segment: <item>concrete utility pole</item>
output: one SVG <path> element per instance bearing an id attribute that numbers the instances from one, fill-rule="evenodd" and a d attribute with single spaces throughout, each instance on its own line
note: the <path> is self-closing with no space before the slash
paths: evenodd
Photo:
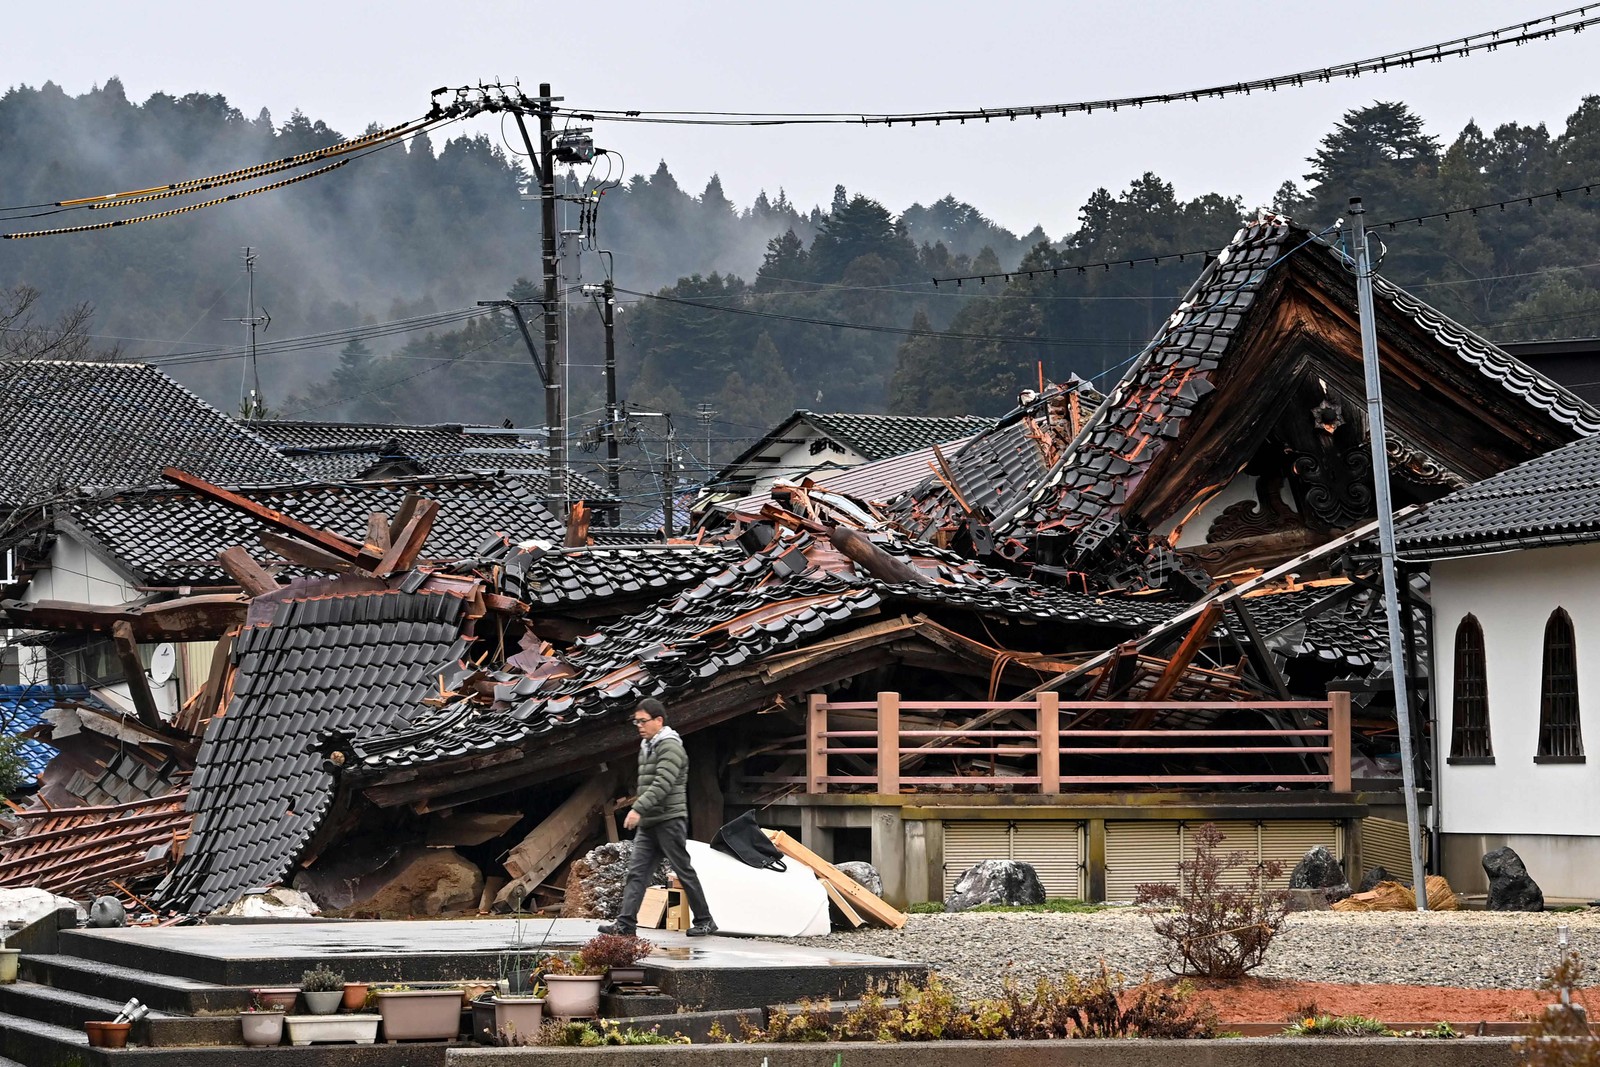
<path id="1" fill-rule="evenodd" d="M 1372 268 L 1364 223 L 1365 210 L 1360 197 L 1351 197 L 1349 205 L 1367 405 L 1367 417 L 1380 541 L 1381 565 L 1401 759 L 1413 883 L 1417 911 L 1427 911 L 1427 893 L 1422 852 L 1409 696 L 1409 680 L 1406 676 L 1399 599 L 1395 563 L 1396 551 L 1386 447 L 1386 440 L 1372 284 Z"/>
<path id="2" fill-rule="evenodd" d="M 605 351 L 604 368 L 606 388 L 606 424 L 607 472 L 609 489 L 614 497 L 620 496 L 620 457 L 618 435 L 620 412 L 618 403 L 614 330 L 616 302 L 613 278 L 608 276 L 603 283 L 602 305 Z"/>
<path id="3" fill-rule="evenodd" d="M 562 98 L 552 96 L 550 84 L 542 83 L 536 100 L 539 123 L 539 146 L 535 149 L 524 121 L 522 108 L 511 108 L 540 185 L 543 281 L 543 317 L 545 350 L 545 388 L 548 459 L 547 507 L 560 520 L 565 521 L 567 510 L 564 372 L 560 348 L 558 265 L 556 250 L 555 213 L 553 104 Z"/>
<path id="4" fill-rule="evenodd" d="M 669 538 L 674 535 L 675 519 L 675 479 L 673 457 L 673 451 L 675 447 L 675 431 L 672 426 L 669 415 L 664 459 L 663 492 L 664 524 L 663 529 L 664 536 Z"/>
<path id="5" fill-rule="evenodd" d="M 254 294 L 254 265 L 257 254 L 251 246 L 245 246 L 242 255 L 247 275 L 248 292 L 246 317 L 234 320 L 246 326 L 248 339 L 248 363 L 241 382 L 240 415 L 245 418 L 259 417 L 265 413 L 265 403 L 263 399 L 257 359 L 257 330 L 270 324 L 270 315 L 257 315 Z"/>

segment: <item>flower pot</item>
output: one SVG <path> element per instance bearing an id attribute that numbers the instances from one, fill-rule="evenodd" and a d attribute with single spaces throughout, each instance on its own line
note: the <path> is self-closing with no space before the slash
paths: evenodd
<path id="1" fill-rule="evenodd" d="M 511 1045 L 532 1044 L 543 1022 L 544 999 L 529 997 L 497 997 L 493 999 L 494 1015 L 494 1031 L 498 1044 Z"/>
<path id="2" fill-rule="evenodd" d="M 299 1046 L 315 1043 L 348 1042 L 359 1044 L 374 1044 L 380 1020 L 377 1014 L 351 1015 L 321 1014 L 290 1016 L 285 1019 L 291 1044 Z"/>
<path id="3" fill-rule="evenodd" d="M 250 1046 L 272 1046 L 281 1043 L 284 1027 L 285 1013 L 278 1010 L 270 1011 L 246 1011 L 239 1014 L 244 1044 Z"/>
<path id="4" fill-rule="evenodd" d="M 121 1049 L 126 1047 L 132 1023 L 108 1021 L 85 1021 L 84 1026 L 90 1047 L 113 1049 Z"/>
<path id="5" fill-rule="evenodd" d="M 265 987 L 251 990 L 253 995 L 263 1008 L 271 1010 L 280 1010 L 287 1013 L 295 1010 L 300 992 L 300 987 Z"/>
<path id="6" fill-rule="evenodd" d="M 369 987 L 368 983 L 358 982 L 346 982 L 344 986 L 342 997 L 342 1006 L 345 1010 L 354 1011 L 360 1011 L 365 1005 L 368 994 Z"/>
<path id="7" fill-rule="evenodd" d="M 545 1000 L 546 1009 L 553 1017 L 565 1019 L 598 1016 L 600 992 L 605 979 L 603 975 L 551 975 L 545 977 L 547 988 Z"/>
<path id="8" fill-rule="evenodd" d="M 344 992 L 342 988 L 337 990 L 327 991 L 303 991 L 301 995 L 304 999 L 310 1015 L 318 1016 L 331 1015 L 337 1012 L 344 998 Z"/>
<path id="9" fill-rule="evenodd" d="M 18 976 L 18 963 L 20 955 L 19 949 L 0 946 L 0 984 L 14 983 Z"/>
<path id="10" fill-rule="evenodd" d="M 377 994 L 378 1008 L 383 1020 L 384 1041 L 391 1043 L 402 1040 L 447 1040 L 456 1037 L 460 1028 L 461 1002 L 459 989 L 454 988 L 434 990 L 381 991 Z"/>
<path id="11" fill-rule="evenodd" d="M 475 1000 L 471 1005 L 472 1018 L 471 1029 L 471 1036 L 478 1044 L 493 1045 L 497 1040 L 497 1026 L 495 1006 L 492 999 Z"/>
<path id="12" fill-rule="evenodd" d="M 493 992 L 496 988 L 496 982 L 484 980 L 482 981 L 469 981 L 461 983 L 461 994 L 464 1008 L 468 1007 L 483 994 Z"/>
<path id="13" fill-rule="evenodd" d="M 643 984 L 645 978 L 644 967 L 611 967 L 607 973 L 607 985 Z"/>

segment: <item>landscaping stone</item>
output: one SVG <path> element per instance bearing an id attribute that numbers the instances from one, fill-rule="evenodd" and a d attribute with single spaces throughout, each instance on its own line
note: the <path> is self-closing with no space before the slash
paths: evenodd
<path id="1" fill-rule="evenodd" d="M 1309 849 L 1295 867 L 1290 876 L 1288 886 L 1290 890 L 1317 890 L 1322 892 L 1324 900 L 1329 903 L 1351 896 L 1352 890 L 1347 881 L 1341 864 L 1330 850 L 1324 846 L 1319 845 Z"/>
<path id="2" fill-rule="evenodd" d="M 1328 910 L 1330 902 L 1326 890 L 1318 888 L 1292 888 L 1287 890 L 1286 901 L 1287 910 L 1292 912 Z"/>
<path id="3" fill-rule="evenodd" d="M 1409 881 L 1403 881 L 1393 875 L 1381 864 L 1368 869 L 1362 878 L 1356 891 L 1363 893 L 1371 891 L 1381 882 L 1390 881 L 1397 881 L 1409 886 Z"/>
<path id="4" fill-rule="evenodd" d="M 1508 846 L 1486 853 L 1482 860 L 1482 866 L 1489 879 L 1489 886 L 1486 907 L 1492 911 L 1540 912 L 1544 910 L 1543 892 L 1528 873 L 1518 854 Z"/>
<path id="5" fill-rule="evenodd" d="M 945 903 L 946 912 L 958 912 L 982 905 L 1011 905 L 1042 904 L 1047 898 L 1034 866 L 1024 862 L 1011 860 L 987 860 L 974 865 L 961 875 Z"/>
<path id="6" fill-rule="evenodd" d="M 840 871 L 875 895 L 881 896 L 884 891 L 881 876 L 877 869 L 871 864 L 863 861 L 847 861 L 835 865 Z"/>

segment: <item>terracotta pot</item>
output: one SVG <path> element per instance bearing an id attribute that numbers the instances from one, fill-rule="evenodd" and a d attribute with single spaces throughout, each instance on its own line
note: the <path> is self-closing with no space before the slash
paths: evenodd
<path id="1" fill-rule="evenodd" d="M 250 1046 L 271 1046 L 280 1044 L 283 1035 L 285 1015 L 282 1010 L 270 1011 L 246 1011 L 239 1014 L 244 1044 Z"/>
<path id="2" fill-rule="evenodd" d="M 368 983 L 348 982 L 344 984 L 342 1007 L 347 1010 L 359 1012 L 365 1005 L 369 989 Z"/>
<path id="3" fill-rule="evenodd" d="M 483 994 L 493 992 L 496 988 L 495 982 L 485 980 L 483 981 L 471 981 L 463 982 L 461 986 L 463 1007 L 468 1007 Z"/>
<path id="4" fill-rule="evenodd" d="M 378 1009 L 382 1017 L 384 1041 L 391 1043 L 402 1040 L 448 1040 L 457 1036 L 460 1028 L 462 1007 L 459 989 L 453 988 L 435 990 L 381 991 L 377 993 Z"/>
<path id="5" fill-rule="evenodd" d="M 545 999 L 546 1008 L 553 1017 L 565 1019 L 584 1017 L 589 1018 L 598 1016 L 600 992 L 605 979 L 603 975 L 546 975 L 547 992 Z"/>
<path id="6" fill-rule="evenodd" d="M 295 1010 L 300 992 L 300 987 L 265 987 L 251 990 L 254 996 L 264 1008 L 281 1010 L 287 1013 Z"/>
<path id="7" fill-rule="evenodd" d="M 113 1049 L 122 1049 L 126 1047 L 132 1023 L 120 1023 L 112 1021 L 85 1021 L 84 1026 L 90 1047 Z"/>

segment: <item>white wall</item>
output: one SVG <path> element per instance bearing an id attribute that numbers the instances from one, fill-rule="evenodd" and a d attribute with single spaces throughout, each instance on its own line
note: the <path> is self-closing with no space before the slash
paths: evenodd
<path id="1" fill-rule="evenodd" d="M 1433 563 L 1434 679 L 1439 725 L 1439 829 L 1450 834 L 1600 835 L 1600 544 L 1523 551 Z M 1543 635 L 1547 618 L 1556 607 L 1565 608 L 1573 622 L 1579 678 L 1580 718 L 1588 762 L 1580 764 L 1536 764 Z M 1469 611 L 1479 619 L 1484 637 L 1493 765 L 1469 766 L 1447 764 L 1453 715 L 1454 652 L 1456 627 Z"/>
<path id="2" fill-rule="evenodd" d="M 1182 549 L 1205 544 L 1210 527 L 1225 509 L 1242 501 L 1257 503 L 1257 476 L 1240 473 L 1186 521 L 1175 547 Z M 1157 527 L 1154 533 L 1163 538 L 1169 535 L 1179 520 L 1185 517 L 1181 511 Z M 1280 497 L 1291 513 L 1296 510 L 1286 483 L 1280 487 Z"/>
<path id="3" fill-rule="evenodd" d="M 67 534 L 63 534 L 55 540 L 48 567 L 35 574 L 24 594 L 25 601 L 59 600 L 104 606 L 122 604 L 141 596 L 107 560 Z"/>
<path id="4" fill-rule="evenodd" d="M 807 472 L 823 466 L 833 468 L 854 466 L 866 462 L 866 458 L 844 445 L 837 442 L 842 452 L 826 447 L 813 455 L 811 451 L 811 442 L 820 439 L 815 430 L 802 424 L 793 428 L 790 434 L 804 436 L 806 441 L 786 447 L 775 464 L 747 464 L 745 469 L 755 473 L 751 495 L 762 493 L 770 489 L 777 480 L 798 481 L 805 477 Z"/>

